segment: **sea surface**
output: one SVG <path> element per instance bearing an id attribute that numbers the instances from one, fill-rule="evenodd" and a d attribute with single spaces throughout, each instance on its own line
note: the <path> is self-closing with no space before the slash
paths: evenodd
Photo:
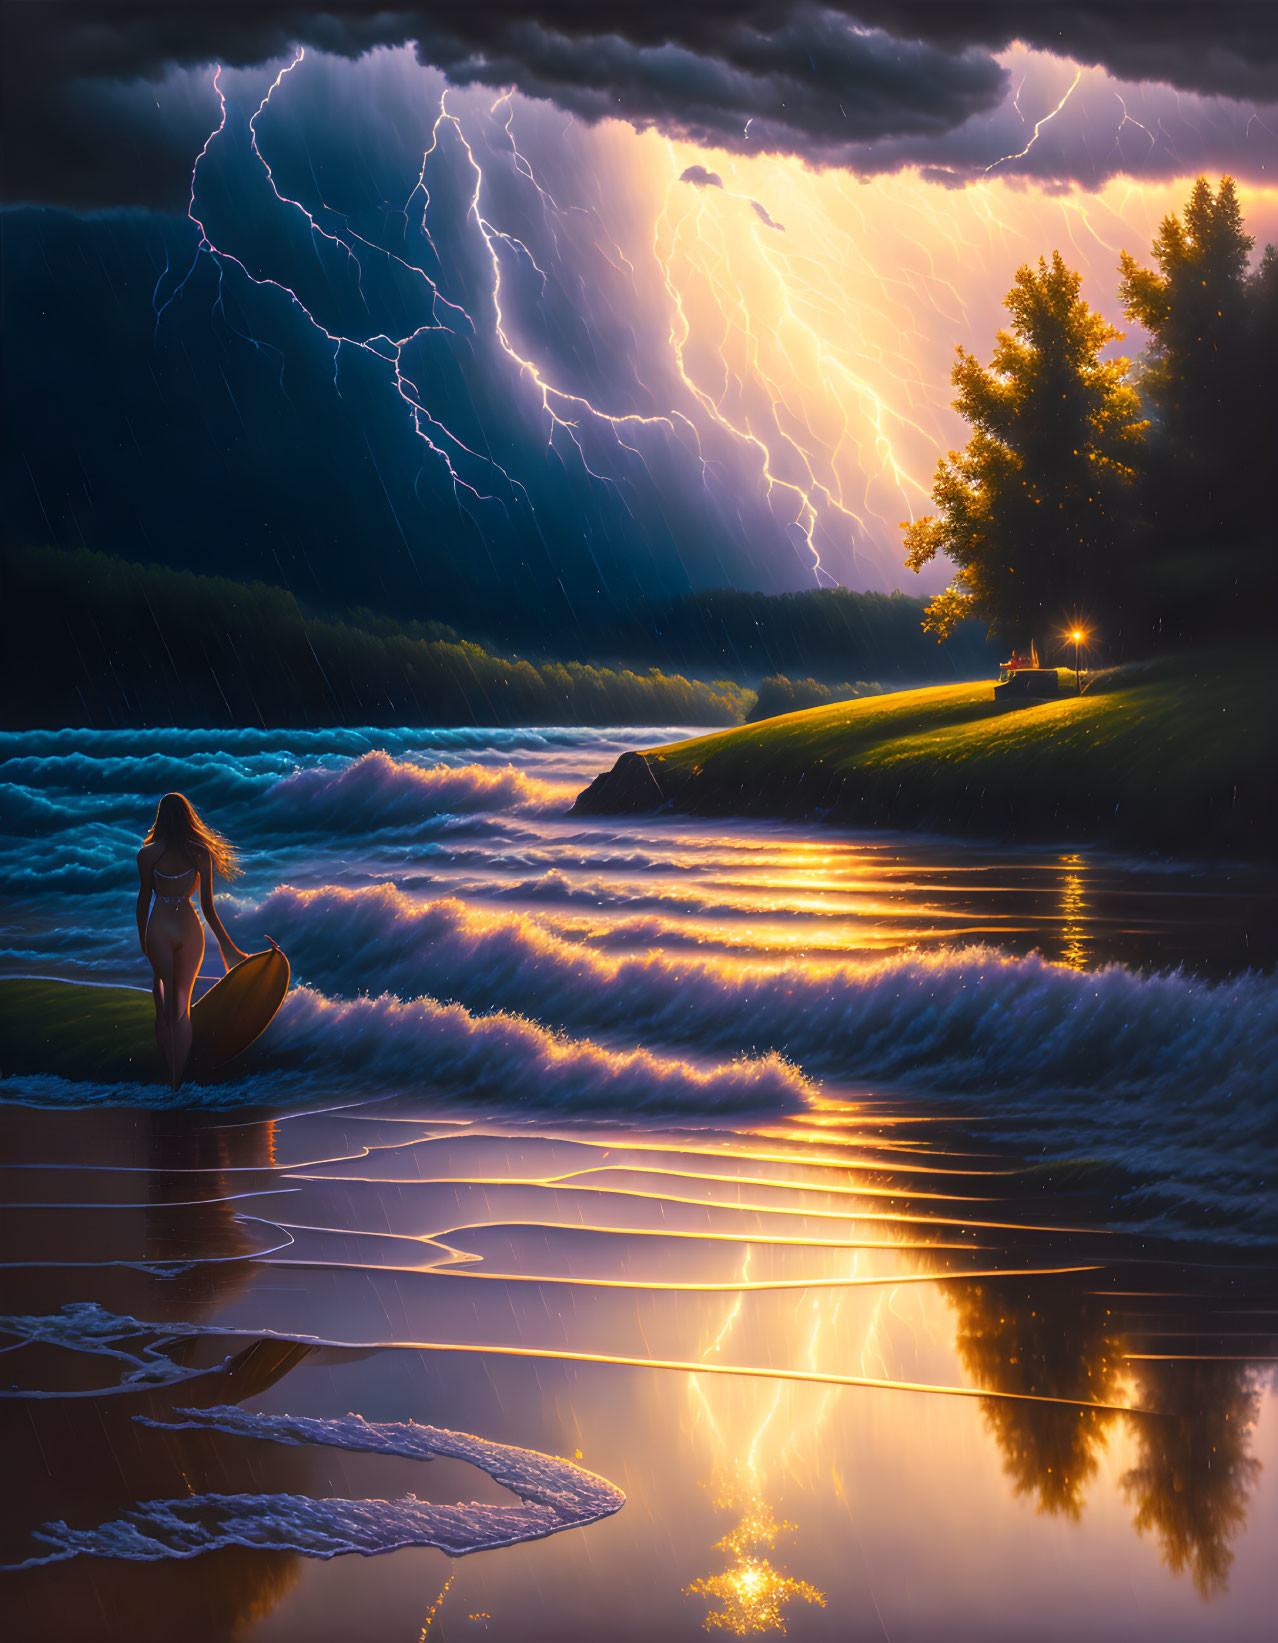
<path id="1" fill-rule="evenodd" d="M 295 984 L 269 1033 L 219 1081 L 183 1087 L 14 1074 L 0 1081 L 0 1409 L 11 1478 L 0 1519 L 0 1575 L 29 1637 L 675 1639 L 728 1634 L 909 1640 L 1267 1637 L 1277 1599 L 1278 1319 L 1278 890 L 1266 868 L 783 824 L 571 815 L 573 796 L 621 754 L 692 730 L 53 732 L 0 735 L 0 974 L 150 988 L 134 925 L 137 847 L 163 791 L 179 788 L 242 850 L 245 876 L 218 893 L 225 923 L 245 950 L 281 943 Z M 200 988 L 222 972 L 211 941 Z"/>

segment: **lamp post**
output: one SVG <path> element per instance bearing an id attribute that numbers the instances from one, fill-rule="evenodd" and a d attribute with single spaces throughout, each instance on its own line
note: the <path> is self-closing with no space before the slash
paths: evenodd
<path id="1" fill-rule="evenodd" d="M 1079 653 L 1080 646 L 1084 636 L 1082 629 L 1074 628 L 1071 633 L 1071 637 L 1075 650 L 1076 694 L 1081 696 L 1081 679 Z"/>

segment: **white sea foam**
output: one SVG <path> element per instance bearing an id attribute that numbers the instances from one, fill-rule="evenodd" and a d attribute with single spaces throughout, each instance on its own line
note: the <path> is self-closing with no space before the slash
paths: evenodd
<path id="1" fill-rule="evenodd" d="M 171 1384 L 205 1372 L 201 1369 L 177 1364 L 169 1355 L 171 1347 L 188 1336 L 210 1332 L 207 1328 L 180 1323 L 148 1324 L 129 1316 L 116 1315 L 94 1301 L 67 1302 L 54 1314 L 0 1316 L 0 1333 L 23 1345 L 41 1344 L 109 1359 L 121 1366 L 120 1380 L 115 1388 L 95 1389 L 83 1395 L 98 1396 L 110 1390 L 135 1392 L 146 1388 Z M 61 1395 L 14 1388 L 0 1389 L 0 1398 L 25 1398 Z"/>
<path id="2" fill-rule="evenodd" d="M 743 962 L 734 955 L 657 952 L 620 956 L 552 934 L 528 914 L 475 908 L 451 899 L 421 903 L 385 885 L 372 889 L 277 890 L 261 908 L 302 971 L 334 993 L 369 982 L 400 995 L 431 994 L 529 1015 L 549 1028 L 671 1048 L 693 1044 L 701 1054 L 783 1054 L 804 1071 L 861 1091 L 915 1090 L 966 1104 L 996 1133 L 1053 1156 L 1103 1153 L 1142 1175 L 1167 1176 L 1186 1197 L 1209 1201 L 1238 1221 L 1254 1220 L 1278 1160 L 1278 1120 L 1272 1102 L 1272 1068 L 1278 1060 L 1278 979 L 1249 972 L 1214 984 L 1179 972 L 1143 975 L 1114 964 L 1092 973 L 978 946 L 819 964 L 807 959 Z"/>
<path id="3" fill-rule="evenodd" d="M 939 1089 L 1061 1088 L 1077 1082 L 1122 1090 L 1170 1080 L 1232 1090 L 1242 1099 L 1261 1090 L 1278 1055 L 1278 981 L 1251 973 L 1213 984 L 1180 973 L 1141 975 L 1116 965 L 1091 973 L 980 946 L 814 964 L 806 959 L 741 961 L 734 957 L 643 954 L 621 958 L 557 936 L 527 914 L 476 908 L 451 897 L 423 903 L 386 884 L 363 889 L 281 887 L 258 907 L 260 920 L 279 932 L 299 971 L 334 993 L 369 984 L 408 998 L 423 993 L 527 1013 L 556 1028 L 617 1032 L 656 1043 L 695 1043 L 715 1051 L 779 1050 L 813 1069 L 854 1080 L 921 1080 Z"/>
<path id="4" fill-rule="evenodd" d="M 568 1460 L 439 1428 L 411 1423 L 371 1423 L 356 1415 L 328 1419 L 262 1414 L 229 1406 L 173 1411 L 183 1419 L 166 1423 L 135 1416 L 140 1424 L 166 1430 L 212 1430 L 293 1446 L 317 1445 L 428 1461 L 439 1456 L 468 1462 L 520 1497 L 517 1507 L 473 1503 L 435 1504 L 409 1496 L 394 1501 L 321 1498 L 292 1494 L 204 1494 L 142 1503 L 118 1518 L 88 1530 L 71 1529 L 63 1522 L 45 1524 L 33 1533 L 53 1551 L 12 1567 L 29 1568 L 84 1554 L 135 1561 L 190 1558 L 226 1546 L 293 1552 L 323 1560 L 352 1552 L 370 1556 L 410 1546 L 433 1546 L 453 1557 L 540 1538 L 593 1522 L 619 1510 L 626 1498 L 614 1485 Z"/>
<path id="5" fill-rule="evenodd" d="M 565 808 L 569 796 L 551 784 L 531 778 L 512 766 L 422 764 L 393 758 L 377 749 L 339 768 L 307 767 L 273 784 L 258 800 L 253 814 L 256 825 L 281 823 L 285 831 L 338 831 L 355 835 L 377 829 L 408 826 L 439 814 Z"/>
<path id="6" fill-rule="evenodd" d="M 277 1049 L 288 1067 L 311 1062 L 325 1071 L 410 1088 L 434 1087 L 462 1096 L 476 1095 L 505 1104 L 541 1105 L 548 1108 L 648 1112 L 778 1109 L 800 1104 L 813 1085 L 775 1054 L 704 1067 L 681 1058 L 638 1049 L 614 1049 L 556 1032 L 507 1011 L 476 1016 L 460 1004 L 444 1004 L 429 996 L 403 1000 L 393 994 L 333 1000 L 303 985 L 291 992 L 265 1045 Z"/>

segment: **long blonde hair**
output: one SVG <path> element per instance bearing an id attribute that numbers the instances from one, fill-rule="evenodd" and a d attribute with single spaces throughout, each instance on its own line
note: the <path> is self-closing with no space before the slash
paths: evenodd
<path id="1" fill-rule="evenodd" d="M 216 871 L 228 880 L 238 876 L 242 872 L 237 853 L 225 837 L 207 825 L 184 795 L 175 791 L 164 795 L 159 802 L 154 820 L 143 845 L 159 843 L 193 859 L 198 852 L 207 852 Z"/>

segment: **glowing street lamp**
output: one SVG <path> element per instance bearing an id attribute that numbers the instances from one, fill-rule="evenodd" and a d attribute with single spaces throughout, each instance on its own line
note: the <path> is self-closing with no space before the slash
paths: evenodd
<path id="1" fill-rule="evenodd" d="M 1076 693 L 1081 695 L 1080 645 L 1087 636 L 1085 630 L 1076 627 L 1071 630 L 1070 637 L 1074 645 L 1075 651 Z"/>

